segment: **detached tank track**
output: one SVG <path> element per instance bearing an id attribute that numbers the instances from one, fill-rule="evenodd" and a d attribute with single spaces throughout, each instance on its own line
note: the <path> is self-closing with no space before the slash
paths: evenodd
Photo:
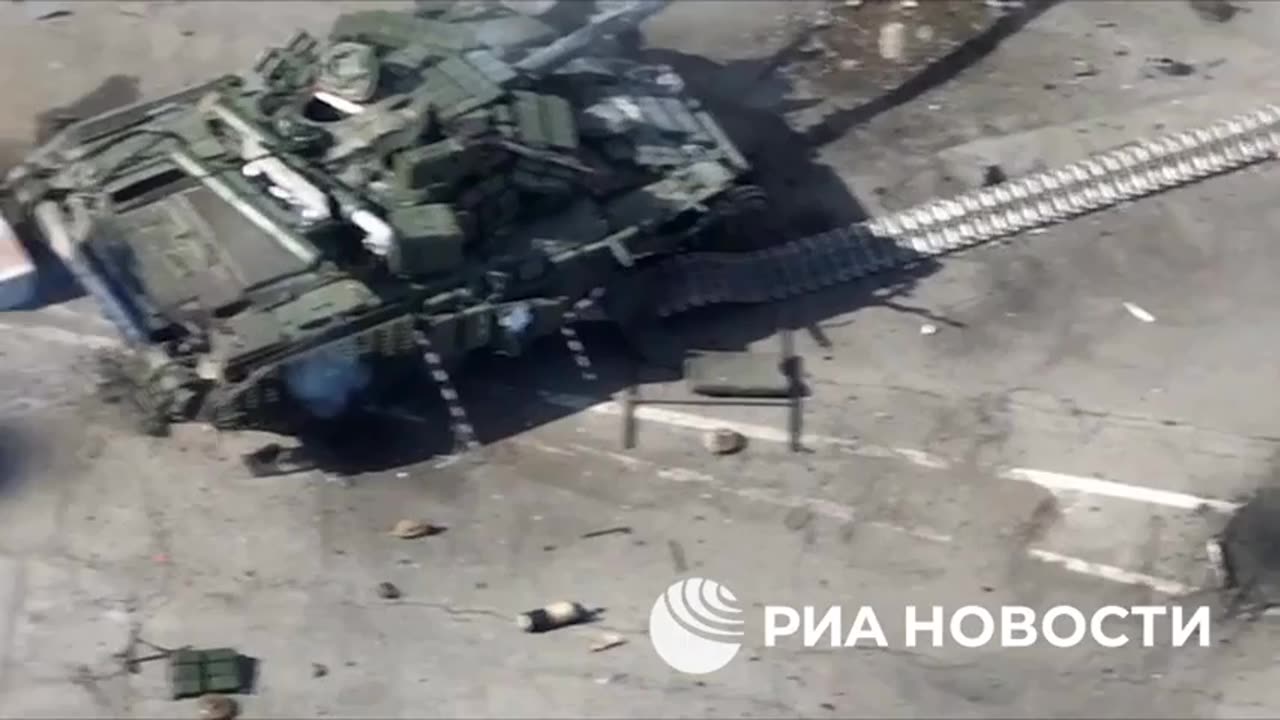
<path id="1" fill-rule="evenodd" d="M 657 288 L 657 316 L 665 317 L 712 304 L 747 304 L 780 301 L 1036 228 L 1062 221 L 1276 157 L 1280 144 L 1280 106 L 1268 105 L 1254 112 L 1237 116 L 1200 129 L 1171 134 L 1157 139 L 1135 141 L 1054 170 L 1035 173 L 950 198 L 933 200 L 900 212 L 748 253 L 691 253 L 658 263 L 640 276 L 645 286 Z"/>

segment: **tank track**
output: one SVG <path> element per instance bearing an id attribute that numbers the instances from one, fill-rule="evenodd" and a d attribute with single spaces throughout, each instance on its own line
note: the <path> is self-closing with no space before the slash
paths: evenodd
<path id="1" fill-rule="evenodd" d="M 1203 128 L 1130 143 L 1054 170 L 1038 172 L 949 198 L 933 200 L 903 211 L 752 252 L 734 253 L 699 252 L 678 256 L 652 266 L 639 279 L 643 286 L 660 289 L 655 295 L 657 316 L 667 317 L 704 306 L 719 304 L 751 304 L 779 301 L 1049 225 L 1270 159 L 1280 150 L 1280 107 L 1269 105 L 1254 112 L 1236 116 Z"/>

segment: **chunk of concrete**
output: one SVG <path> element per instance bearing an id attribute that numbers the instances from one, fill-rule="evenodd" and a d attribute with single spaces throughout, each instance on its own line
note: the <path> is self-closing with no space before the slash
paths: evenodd
<path id="1" fill-rule="evenodd" d="M 0 310 L 10 310 L 21 306 L 31 301 L 36 291 L 36 266 L 30 255 L 19 240 L 13 228 L 4 218 L 0 216 Z"/>

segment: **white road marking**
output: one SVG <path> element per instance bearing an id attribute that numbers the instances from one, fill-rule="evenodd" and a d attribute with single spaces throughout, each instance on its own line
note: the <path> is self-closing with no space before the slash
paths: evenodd
<path id="1" fill-rule="evenodd" d="M 568 450 L 527 438 L 521 438 L 520 443 L 528 445 L 546 453 L 564 456 L 576 456 L 573 452 Z"/>
<path id="2" fill-rule="evenodd" d="M 556 455 L 590 455 L 617 462 L 631 470 L 649 469 L 656 477 L 673 482 L 702 484 L 716 491 L 753 501 L 788 508 L 804 507 L 815 513 L 843 522 L 855 521 L 857 511 L 853 507 L 821 498 L 785 494 L 771 488 L 738 487 L 728 484 L 709 474 L 685 468 L 662 466 L 643 459 L 575 444 L 572 450 L 520 437 L 512 439 L 515 443 Z M 895 531 L 933 542 L 948 543 L 954 541 L 951 536 L 926 529 L 907 527 L 879 521 L 866 521 L 866 525 Z"/>
<path id="3" fill-rule="evenodd" d="M 1075 573 L 1094 577 L 1122 584 L 1148 587 L 1159 592 L 1175 596 L 1188 594 L 1199 589 L 1176 581 L 1135 572 L 1109 565 L 1091 562 L 1041 549 L 1029 548 L 1027 554 L 1040 561 L 1055 565 Z"/>
<path id="4" fill-rule="evenodd" d="M 651 406 L 641 405 L 633 409 L 633 416 L 638 420 L 655 422 L 669 426 L 702 431 L 729 429 L 755 440 L 779 443 L 790 443 L 790 433 L 774 427 L 708 417 L 686 412 Z M 804 434 L 801 438 L 802 444 L 812 447 L 821 446 L 836 447 L 857 455 L 881 458 L 902 458 L 921 466 L 943 469 L 949 467 L 949 463 L 922 451 L 904 448 L 885 448 L 864 444 L 854 440 L 814 434 Z M 587 397 L 558 393 L 543 393 L 539 395 L 551 404 L 588 413 L 621 417 L 625 412 L 621 404 L 613 401 L 597 402 Z"/>
<path id="5" fill-rule="evenodd" d="M 1034 483 L 1053 492 L 1077 492 L 1117 498 L 1193 511 L 1205 507 L 1224 513 L 1231 513 L 1240 507 L 1239 503 L 1202 497 L 1185 493 L 1164 490 L 1089 477 L 1077 476 L 1027 468 L 1013 468 L 999 473 L 1003 478 Z"/>
<path id="6" fill-rule="evenodd" d="M 1191 511 L 1207 508 L 1226 514 L 1236 510 L 1240 505 L 1234 502 L 1144 486 L 1030 468 L 1009 468 L 996 473 L 1002 479 L 1035 484 L 1059 496 L 1073 492 Z M 856 509 L 826 500 L 796 496 L 786 496 L 767 488 L 738 488 L 726 485 L 706 474 L 679 468 L 660 468 L 656 474 L 668 480 L 701 482 L 746 499 L 788 507 L 805 506 L 817 513 L 845 521 L 853 519 Z M 1181 595 L 1196 589 L 1184 583 L 1032 547 L 1028 556 L 1072 572 L 1123 584 L 1145 586 L 1162 593 Z M 754 440 L 779 443 L 790 442 L 788 434 L 777 428 L 715 418 L 664 408 L 641 406 L 632 409 L 636 419 L 681 428 L 703 431 L 728 427 Z M 908 448 L 872 446 L 848 439 L 809 434 L 802 439 L 805 445 L 833 447 L 856 455 L 881 458 L 898 458 L 918 466 L 941 469 L 953 467 L 950 461 L 927 452 Z M 542 398 L 553 404 L 598 415 L 621 416 L 625 410 L 619 402 L 597 402 L 582 396 L 543 392 Z M 926 530 L 887 525 L 895 530 L 938 542 L 951 543 L 951 536 Z M 621 454 L 591 449 L 588 453 L 617 459 Z M 622 456 L 628 466 L 634 466 L 635 458 Z M 581 452 L 589 451 L 585 446 L 574 446 Z"/>
<path id="7" fill-rule="evenodd" d="M 857 519 L 857 510 L 852 506 L 821 498 L 785 494 L 771 488 L 743 488 L 730 485 L 709 474 L 685 468 L 662 466 L 642 459 L 574 444 L 571 450 L 527 438 L 514 438 L 512 442 L 555 455 L 591 455 L 616 461 L 630 469 L 651 468 L 657 477 L 674 482 L 704 484 L 719 492 L 734 495 L 743 499 L 788 508 L 805 507 L 816 514 L 844 522 L 851 522 Z M 1121 584 L 1147 587 L 1158 592 L 1175 596 L 1188 594 L 1199 589 L 1180 582 L 1037 548 L 1028 548 L 1026 552 L 1029 557 L 1074 573 Z M 953 536 L 923 528 L 912 528 L 879 521 L 867 521 L 867 525 L 891 530 L 929 541 L 946 544 L 954 542 Z"/>
<path id="8" fill-rule="evenodd" d="M 1188 510 L 1194 510 L 1205 507 L 1228 514 L 1238 508 L 1240 504 L 1224 500 L 1124 483 L 1029 468 L 1012 468 L 997 473 L 1003 479 L 1036 484 L 1057 495 L 1066 492 L 1078 492 Z M 649 421 L 670 426 L 703 431 L 726 427 L 758 441 L 782 443 L 790 441 L 789 434 L 777 428 L 708 417 L 686 412 L 641 405 L 633 409 L 637 420 Z M 848 439 L 809 434 L 803 437 L 803 443 L 809 447 L 824 446 L 835 447 L 859 456 L 881 458 L 898 458 L 922 467 L 943 470 L 951 468 L 953 464 L 946 459 L 924 451 L 908 448 L 875 446 Z M 622 404 L 612 401 L 596 402 L 587 397 L 553 393 L 542 393 L 543 399 L 552 404 L 601 415 L 620 416 L 624 413 Z"/>
<path id="9" fill-rule="evenodd" d="M 39 326 L 4 323 L 0 323 L 0 332 L 10 334 L 23 335 L 33 339 L 80 346 L 96 349 L 103 349 L 121 346 L 121 342 L 115 338 L 91 333 L 82 333 L 57 327 L 44 325 Z"/>

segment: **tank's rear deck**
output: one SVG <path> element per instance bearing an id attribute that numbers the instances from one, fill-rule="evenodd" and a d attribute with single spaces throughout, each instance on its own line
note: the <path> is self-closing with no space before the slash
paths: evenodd
<path id="1" fill-rule="evenodd" d="M 102 256 L 140 281 L 147 298 L 159 309 L 168 310 L 196 307 L 211 312 L 237 303 L 252 289 L 300 275 L 315 267 L 316 256 L 299 256 L 208 188 L 200 185 L 174 194 L 158 202 L 121 213 L 113 225 L 119 236 L 100 240 Z"/>

